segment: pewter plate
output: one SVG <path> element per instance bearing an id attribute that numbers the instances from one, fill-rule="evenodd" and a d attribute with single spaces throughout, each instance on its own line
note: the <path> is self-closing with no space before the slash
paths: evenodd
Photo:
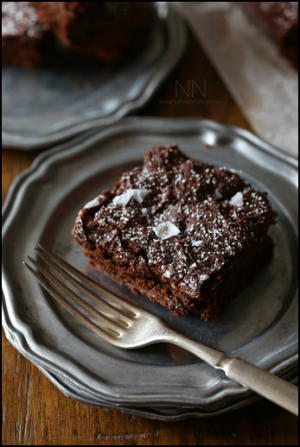
<path id="1" fill-rule="evenodd" d="M 158 15 L 146 45 L 137 52 L 118 65 L 110 68 L 96 60 L 81 56 L 57 44 L 53 61 L 46 66 L 28 70 L 23 68 L 6 66 L 2 67 L 2 145 L 8 147 L 29 150 L 49 146 L 92 128 L 109 124 L 145 105 L 178 61 L 184 50 L 186 42 L 186 34 L 184 25 L 178 13 L 164 2 L 157 2 Z"/>
<path id="2" fill-rule="evenodd" d="M 16 180 L 8 196 L 3 213 L 3 315 L 6 328 L 14 338 L 16 346 L 35 363 L 79 393 L 99 402 L 126 408 L 174 408 L 173 416 L 181 408 L 195 409 L 204 413 L 213 413 L 253 396 L 250 391 L 224 377 L 223 373 L 213 369 L 185 351 L 168 344 L 154 345 L 137 350 L 127 351 L 113 347 L 92 334 L 51 300 L 21 264 L 28 254 L 34 257 L 33 247 L 40 243 L 61 256 L 76 267 L 97 279 L 118 294 L 136 302 L 160 317 L 172 328 L 190 337 L 247 360 L 274 373 L 283 375 L 297 365 L 298 356 L 297 245 L 297 162 L 248 132 L 208 121 L 183 119 L 125 118 L 118 123 L 48 151 L 38 156 L 33 165 Z M 242 176 L 258 188 L 268 192 L 273 205 L 279 213 L 279 222 L 271 231 L 276 247 L 273 261 L 254 283 L 230 304 L 225 313 L 208 324 L 196 317 L 174 317 L 168 310 L 141 297 L 135 297 L 126 288 L 119 286 L 90 268 L 81 248 L 72 239 L 70 232 L 79 209 L 88 201 L 117 181 L 121 173 L 141 163 L 144 152 L 154 145 L 162 145 L 176 142 L 188 156 L 243 171 Z"/>
<path id="3" fill-rule="evenodd" d="M 4 329 L 7 339 L 49 379 L 64 395 L 85 404 L 109 410 L 117 410 L 129 414 L 144 417 L 151 419 L 156 419 L 170 421 L 182 420 L 193 417 L 210 417 L 219 415 L 242 408 L 261 399 L 261 397 L 257 395 L 253 395 L 245 399 L 240 399 L 236 402 L 218 410 L 213 412 L 204 412 L 196 408 L 191 409 L 182 407 L 169 407 L 147 408 L 122 407 L 122 406 L 111 404 L 98 400 L 94 399 L 85 393 L 77 391 L 67 380 L 65 381 L 34 362 L 34 361 L 27 353 L 22 351 L 22 349 L 18 344 L 13 336 L 6 327 L 4 322 Z M 280 377 L 294 384 L 298 383 L 298 365 L 293 367 Z"/>

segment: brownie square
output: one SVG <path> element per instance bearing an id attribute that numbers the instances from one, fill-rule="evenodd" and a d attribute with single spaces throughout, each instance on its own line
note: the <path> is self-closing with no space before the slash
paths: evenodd
<path id="1" fill-rule="evenodd" d="M 48 32 L 47 28 L 38 22 L 38 17 L 34 9 L 30 6 L 28 2 L 2 2 L 2 64 L 8 64 L 26 67 L 34 67 L 41 64 L 44 60 L 45 52 L 45 44 L 48 37 Z"/>
<path id="2" fill-rule="evenodd" d="M 144 155 L 144 165 L 123 174 L 112 191 L 107 190 L 85 205 L 76 219 L 72 234 L 76 241 L 82 246 L 92 265 L 119 283 L 124 284 L 137 294 L 141 293 L 156 302 L 166 306 L 177 315 L 198 314 L 207 321 L 219 314 L 228 302 L 256 277 L 272 258 L 273 243 L 267 233 L 269 226 L 275 223 L 277 214 L 272 208 L 266 193 L 257 191 L 243 180 L 236 172 L 223 167 L 219 168 L 203 162 L 190 160 L 174 145 L 166 147 L 155 147 Z"/>
<path id="3" fill-rule="evenodd" d="M 245 2 L 244 6 L 250 13 L 254 15 L 259 24 L 261 24 L 278 46 L 282 55 L 286 57 L 295 68 L 298 69 L 298 2 Z"/>
<path id="4" fill-rule="evenodd" d="M 130 48 L 138 46 L 145 41 L 146 29 L 150 24 L 154 16 L 154 2 L 33 2 L 29 2 L 37 11 L 40 21 L 50 28 L 52 32 L 58 36 L 65 45 L 88 56 L 96 57 L 107 63 L 111 63 L 120 59 L 125 53 Z"/>

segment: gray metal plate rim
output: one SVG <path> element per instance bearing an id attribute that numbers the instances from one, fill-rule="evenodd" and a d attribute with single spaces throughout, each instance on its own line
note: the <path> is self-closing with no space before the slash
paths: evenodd
<path id="1" fill-rule="evenodd" d="M 123 413 L 147 418 L 156 420 L 169 421 L 176 421 L 183 420 L 194 417 L 203 418 L 217 416 L 239 409 L 256 402 L 262 399 L 259 395 L 254 395 L 218 410 L 213 412 L 205 412 L 195 409 L 192 411 L 183 412 L 181 408 L 171 407 L 175 414 L 169 415 L 164 413 L 164 407 L 155 409 L 151 408 L 146 409 L 122 407 L 116 404 L 110 404 L 94 399 L 88 395 L 83 393 L 79 393 L 74 389 L 69 384 L 65 383 L 42 366 L 34 362 L 33 358 L 23 351 L 10 334 L 9 329 L 4 325 L 4 329 L 6 337 L 15 348 L 38 368 L 66 397 L 68 397 L 85 404 L 104 409 L 111 410 L 117 410 Z M 288 381 L 291 383 L 296 384 L 298 383 L 298 374 Z"/>
<path id="2" fill-rule="evenodd" d="M 154 70 L 150 75 L 144 88 L 135 98 L 127 100 L 116 110 L 106 115 L 83 121 L 81 124 L 72 124 L 63 129 L 46 135 L 38 136 L 19 135 L 8 132 L 2 130 L 2 147 L 9 149 L 33 150 L 39 148 L 48 147 L 61 141 L 79 134 L 92 128 L 104 127 L 117 121 L 121 118 L 128 114 L 136 111 L 145 105 L 159 88 L 164 80 L 180 59 L 186 46 L 187 36 L 184 23 L 180 15 L 176 12 L 175 8 L 169 7 L 168 12 L 167 26 L 170 37 L 170 44 L 164 57 L 157 65 Z"/>

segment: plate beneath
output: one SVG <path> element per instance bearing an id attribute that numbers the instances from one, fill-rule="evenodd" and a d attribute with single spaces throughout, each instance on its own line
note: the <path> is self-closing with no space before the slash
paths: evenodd
<path id="1" fill-rule="evenodd" d="M 255 402 L 261 399 L 261 397 L 257 395 L 252 395 L 245 399 L 239 400 L 237 402 L 216 411 L 210 412 L 204 412 L 195 408 L 191 409 L 178 407 L 142 408 L 124 407 L 108 403 L 94 399 L 88 395 L 76 390 L 70 383 L 64 382 L 62 378 L 58 378 L 43 367 L 37 364 L 29 357 L 27 353 L 22 352 L 22 349 L 18 345 L 14 337 L 4 325 L 5 334 L 8 340 L 50 380 L 64 395 L 85 404 L 109 410 L 117 410 L 127 414 L 158 420 L 174 421 L 187 419 L 193 417 L 210 417 L 219 415 L 233 411 Z M 281 377 L 293 384 L 298 384 L 298 365 L 293 367 Z"/>
<path id="2" fill-rule="evenodd" d="M 184 24 L 178 13 L 165 2 L 157 2 L 158 15 L 146 45 L 134 54 L 113 67 L 109 67 L 94 59 L 85 57 L 57 44 L 55 50 L 55 59 L 46 66 L 30 69 L 8 66 L 2 66 L 2 146 L 27 150 L 49 146 L 92 128 L 111 123 L 143 106 L 151 97 L 178 61 L 184 50 L 186 42 L 186 34 Z"/>
<path id="3" fill-rule="evenodd" d="M 3 313 L 6 327 L 20 348 L 32 361 L 72 387 L 76 392 L 83 393 L 100 402 L 127 407 L 192 407 L 207 413 L 218 411 L 252 395 L 249 391 L 226 378 L 222 372 L 213 369 L 182 349 L 168 344 L 154 345 L 137 350 L 127 351 L 115 348 L 93 335 L 52 300 L 21 265 L 27 254 L 35 257 L 33 247 L 40 243 L 92 277 L 97 276 L 98 280 L 120 295 L 137 302 L 161 318 L 172 328 L 192 338 L 245 359 L 267 370 L 283 375 L 297 364 L 298 353 L 297 248 L 297 162 L 246 131 L 206 121 L 179 119 L 128 118 L 86 138 L 82 136 L 77 140 L 41 154 L 30 168 L 17 179 L 7 198 L 3 214 Z M 273 261 L 254 283 L 229 305 L 225 313 L 208 324 L 196 317 L 175 317 L 166 309 L 141 297 L 137 298 L 124 287 L 119 286 L 90 268 L 87 259 L 69 234 L 80 208 L 106 188 L 111 188 L 124 171 L 141 164 L 144 152 L 155 145 L 163 145 L 176 142 L 188 156 L 243 171 L 242 176 L 258 188 L 268 192 L 273 205 L 279 214 L 279 223 L 270 231 L 276 245 Z"/>

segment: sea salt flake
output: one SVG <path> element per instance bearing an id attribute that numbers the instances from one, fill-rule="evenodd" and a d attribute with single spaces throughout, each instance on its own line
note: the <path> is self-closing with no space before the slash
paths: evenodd
<path id="1" fill-rule="evenodd" d="M 241 207 L 243 206 L 243 194 L 241 192 L 237 192 L 230 200 L 230 204 L 234 206 Z"/>
<path id="2" fill-rule="evenodd" d="M 197 241 L 193 241 L 192 244 L 193 247 L 197 247 L 203 245 L 203 241 L 199 240 Z"/>
<path id="3" fill-rule="evenodd" d="M 200 281 L 202 281 L 203 282 L 209 278 L 209 276 L 205 274 L 201 275 L 200 276 Z"/>
<path id="4" fill-rule="evenodd" d="M 174 236 L 178 235 L 180 232 L 180 231 L 172 222 L 168 221 L 166 221 L 152 228 L 155 233 L 159 238 L 163 239 L 167 239 Z"/>
<path id="5" fill-rule="evenodd" d="M 169 265 L 165 271 L 163 276 L 167 278 L 171 278 L 174 275 L 175 271 L 172 265 Z"/>
<path id="6" fill-rule="evenodd" d="M 85 209 L 89 209 L 93 207 L 99 206 L 100 204 L 99 198 L 102 198 L 102 196 L 99 196 L 85 204 L 83 208 Z"/>
<path id="7" fill-rule="evenodd" d="M 214 195 L 216 199 L 220 199 L 222 198 L 222 194 L 220 192 L 218 188 L 216 188 L 214 192 Z"/>
<path id="8" fill-rule="evenodd" d="M 146 215 L 148 210 L 147 208 L 141 208 L 141 211 L 143 215 Z"/>
<path id="9" fill-rule="evenodd" d="M 197 265 L 197 263 L 195 262 L 189 267 L 190 269 L 196 267 Z"/>
<path id="10" fill-rule="evenodd" d="M 137 202 L 142 203 L 146 195 L 150 193 L 150 190 L 144 189 L 129 189 L 122 194 L 115 197 L 114 198 L 112 202 L 115 205 L 121 204 L 125 205 L 129 202 L 131 198 L 134 198 Z"/>

